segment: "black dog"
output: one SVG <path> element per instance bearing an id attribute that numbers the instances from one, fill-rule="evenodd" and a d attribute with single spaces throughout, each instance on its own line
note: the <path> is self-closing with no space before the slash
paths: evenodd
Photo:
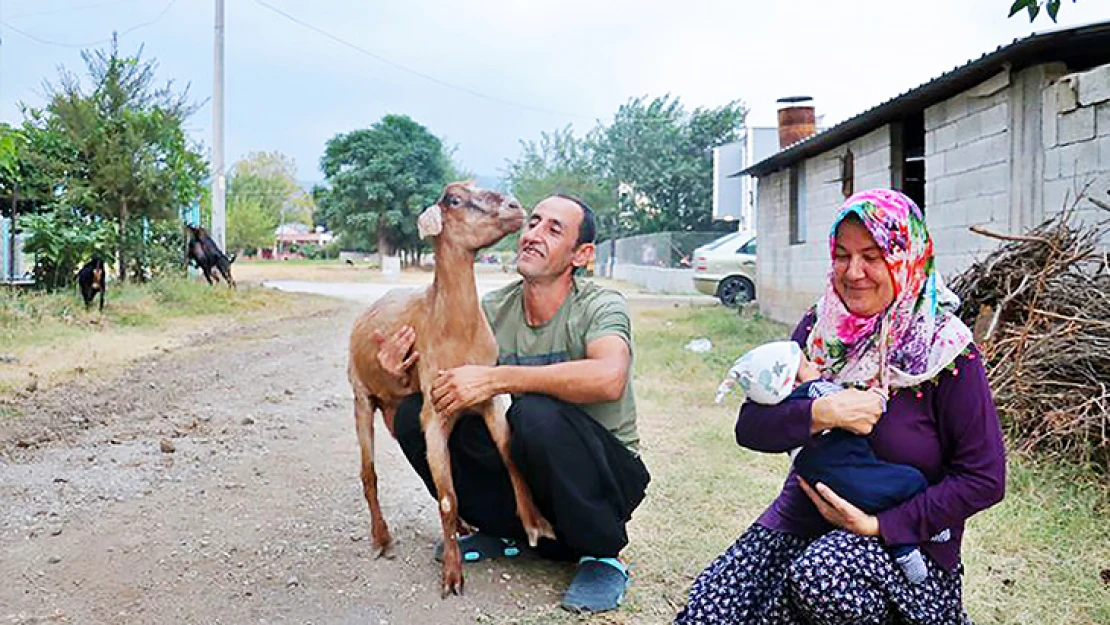
<path id="1" fill-rule="evenodd" d="M 213 270 L 217 270 L 232 289 L 237 286 L 232 278 L 230 266 L 237 256 L 233 253 L 229 259 L 219 248 L 203 227 L 187 226 L 190 233 L 190 239 L 188 243 L 187 262 L 192 261 L 204 274 L 209 283 L 213 285 L 213 278 L 219 282 L 219 275 L 213 273 Z"/>
<path id="2" fill-rule="evenodd" d="M 77 275 L 77 280 L 87 311 L 99 291 L 99 310 L 103 311 L 106 288 L 106 273 L 103 258 L 95 256 L 84 264 Z"/>

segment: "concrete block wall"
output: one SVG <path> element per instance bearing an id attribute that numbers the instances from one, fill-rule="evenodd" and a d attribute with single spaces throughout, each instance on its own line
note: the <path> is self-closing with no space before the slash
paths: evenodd
<path id="1" fill-rule="evenodd" d="M 1110 65 L 1105 65 L 1083 72 L 1065 75 L 1046 86 L 1042 93 L 1045 165 L 1043 174 L 1044 186 L 1044 214 L 1048 216 L 1074 204 L 1075 198 L 1086 188 L 1086 193 L 1104 201 L 1110 201 Z M 1078 219 L 1092 223 L 1104 220 L 1110 215 L 1086 202 L 1080 202 L 1077 214 Z M 1110 241 L 1103 242 L 1110 247 Z"/>
<path id="2" fill-rule="evenodd" d="M 684 269 L 644 266 L 621 263 L 616 263 L 613 268 L 613 278 L 633 283 L 639 285 L 652 293 L 687 294 L 697 294 L 693 280 L 694 271 L 690 269 Z"/>
<path id="3" fill-rule="evenodd" d="M 1003 72 L 980 85 L 928 108 L 924 111 L 926 154 L 926 220 L 935 245 L 938 269 L 946 276 L 962 271 L 975 258 L 993 249 L 996 242 L 968 231 L 970 225 L 982 225 L 992 230 L 1004 232 L 1008 230 L 1010 218 L 1011 152 L 1010 122 L 1012 89 L 1009 73 Z"/>
<path id="4" fill-rule="evenodd" d="M 830 265 L 828 238 L 833 219 L 844 200 L 841 183 L 841 157 L 850 149 L 853 155 L 854 190 L 891 186 L 890 128 L 885 126 L 843 145 L 805 161 L 806 214 L 806 241 L 795 244 L 790 243 L 789 171 L 776 172 L 759 180 L 757 280 L 757 297 L 763 315 L 792 325 L 823 294 Z"/>
<path id="5" fill-rule="evenodd" d="M 805 310 L 813 286 L 805 284 L 810 267 L 808 262 L 803 261 L 800 252 L 804 245 L 790 245 L 789 201 L 790 193 L 790 172 L 785 170 L 762 177 L 758 180 L 757 234 L 758 240 L 756 295 L 762 314 L 785 323 L 798 318 L 797 310 Z"/>

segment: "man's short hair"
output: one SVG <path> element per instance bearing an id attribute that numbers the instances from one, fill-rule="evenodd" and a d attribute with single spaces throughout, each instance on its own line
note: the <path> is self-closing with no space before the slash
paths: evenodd
<path id="1" fill-rule="evenodd" d="M 553 197 L 565 199 L 574 203 L 581 208 L 583 214 L 576 243 L 576 247 L 586 243 L 594 243 L 596 235 L 596 225 L 593 209 L 582 199 L 572 196 L 564 194 L 555 194 Z"/>

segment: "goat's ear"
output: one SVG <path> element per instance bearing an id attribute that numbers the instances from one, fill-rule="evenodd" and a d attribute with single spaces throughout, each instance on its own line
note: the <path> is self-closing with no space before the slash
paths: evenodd
<path id="1" fill-rule="evenodd" d="M 439 204 L 433 204 L 425 209 L 418 218 L 418 230 L 420 238 L 422 239 L 439 235 L 442 230 L 442 212 Z"/>

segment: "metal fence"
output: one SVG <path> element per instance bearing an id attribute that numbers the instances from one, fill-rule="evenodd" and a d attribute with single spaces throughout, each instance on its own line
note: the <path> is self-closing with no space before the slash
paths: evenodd
<path id="1" fill-rule="evenodd" d="M 604 276 L 612 276 L 612 266 L 616 264 L 669 268 L 686 268 L 690 266 L 692 253 L 694 249 L 728 233 L 719 232 L 664 232 L 634 236 L 601 242 L 596 245 L 595 260 L 596 272 Z"/>

